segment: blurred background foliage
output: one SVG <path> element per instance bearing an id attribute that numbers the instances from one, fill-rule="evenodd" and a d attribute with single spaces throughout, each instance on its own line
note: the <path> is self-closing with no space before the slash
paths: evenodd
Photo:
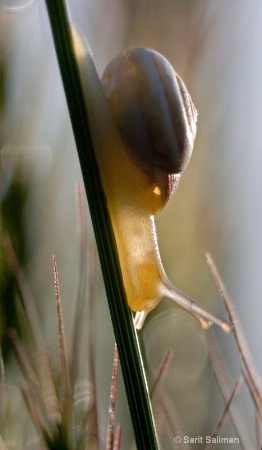
<path id="1" fill-rule="evenodd" d="M 262 331 L 260 324 L 262 281 L 261 272 L 262 230 L 261 174 L 262 74 L 261 39 L 262 2 L 256 0 L 73 0 L 68 2 L 72 21 L 79 27 L 91 45 L 100 76 L 110 59 L 123 49 L 135 46 L 152 47 L 166 56 L 187 86 L 199 113 L 197 138 L 192 159 L 174 197 L 157 219 L 157 225 L 161 256 L 168 275 L 175 284 L 210 310 L 223 314 L 223 310 L 204 256 L 205 251 L 212 251 L 236 305 L 258 368 L 262 371 L 260 344 Z M 81 174 L 52 40 L 44 0 L 0 0 L 0 155 L 1 235 L 10 234 L 16 246 L 36 302 L 46 342 L 50 349 L 57 347 L 57 332 L 51 254 L 57 256 L 66 333 L 69 340 L 79 273 L 78 219 L 74 185 L 81 181 Z M 149 319 L 140 335 L 150 385 L 153 381 L 166 350 L 171 347 L 174 356 L 164 385 L 183 423 L 187 434 L 194 436 L 207 434 L 214 427 L 223 405 L 208 364 L 203 333 L 193 319 L 164 299 Z M 97 264 L 95 294 L 96 313 L 95 322 L 96 359 L 100 433 L 105 436 L 114 339 L 111 327 L 99 265 Z M 1 272 L 0 337 L 9 375 L 18 378 L 6 337 L 6 328 L 16 325 L 14 284 L 1 246 Z M 131 447 L 132 433 L 123 387 L 120 379 L 117 393 L 118 417 L 124 427 L 122 449 Z M 238 355 L 230 337 L 217 332 L 230 368 L 235 377 L 239 370 Z M 88 216 L 88 240 L 93 241 L 92 227 Z M 164 448 L 173 448 L 167 439 Z"/>

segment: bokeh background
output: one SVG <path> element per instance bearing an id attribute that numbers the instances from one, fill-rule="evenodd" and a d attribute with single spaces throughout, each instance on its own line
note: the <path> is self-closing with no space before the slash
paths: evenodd
<path id="1" fill-rule="evenodd" d="M 243 323 L 245 333 L 258 368 L 262 373 L 261 342 L 262 243 L 261 158 L 262 140 L 262 62 L 261 53 L 262 31 L 262 4 L 259 0 L 94 0 L 72 0 L 68 2 L 71 19 L 85 35 L 92 49 L 98 72 L 102 75 L 104 67 L 118 52 L 129 47 L 141 46 L 154 48 L 166 56 L 186 84 L 198 111 L 198 131 L 192 159 L 182 178 L 177 193 L 157 218 L 159 245 L 164 266 L 173 283 L 213 312 L 225 314 L 205 259 L 205 252 L 210 251 L 214 256 Z M 51 255 L 56 254 L 58 264 L 66 333 L 70 337 L 79 270 L 78 224 L 75 185 L 81 181 L 81 174 L 54 49 L 44 0 L 0 0 L 0 144 L 1 234 L 10 233 L 17 247 L 29 283 L 36 301 L 47 346 L 54 352 L 57 347 L 57 331 Z M 194 436 L 210 434 L 224 406 L 207 361 L 204 334 L 192 318 L 164 299 L 140 334 L 149 382 L 153 381 L 166 350 L 172 347 L 173 355 L 165 387 L 182 422 L 187 435 Z M 96 310 L 95 333 L 100 433 L 103 441 L 105 437 L 114 339 L 107 307 L 100 269 L 97 262 L 95 298 Z M 14 324 L 13 287 L 1 248 L 1 276 L 0 334 L 2 350 L 10 377 L 19 378 L 5 335 L 7 327 Z M 119 418 L 123 425 L 123 449 L 131 448 L 132 434 L 122 383 L 120 379 L 117 397 Z M 239 356 L 232 338 L 216 331 L 234 381 L 239 372 Z M 251 401 L 245 392 L 239 408 L 245 417 L 250 434 L 254 437 L 253 412 Z M 163 449 L 174 448 L 169 436 L 163 436 Z M 92 227 L 88 216 L 88 240 L 93 241 Z M 224 434 L 234 435 L 229 425 Z"/>

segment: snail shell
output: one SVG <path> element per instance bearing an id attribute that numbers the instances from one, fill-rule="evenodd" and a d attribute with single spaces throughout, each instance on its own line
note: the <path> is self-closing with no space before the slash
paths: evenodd
<path id="1" fill-rule="evenodd" d="M 197 113 L 184 84 L 167 60 L 160 54 L 152 49 L 144 48 L 135 48 L 124 52 L 113 59 L 107 66 L 101 80 L 107 97 L 114 120 L 128 151 L 142 170 L 159 186 L 162 193 L 163 207 L 177 187 L 177 178 L 173 176 L 182 172 L 188 163 L 192 153 L 194 140 L 196 132 L 196 123 Z M 155 214 L 158 211 L 151 211 Z"/>

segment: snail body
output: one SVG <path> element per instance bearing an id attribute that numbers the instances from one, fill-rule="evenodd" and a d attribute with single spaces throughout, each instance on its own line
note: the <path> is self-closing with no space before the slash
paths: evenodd
<path id="1" fill-rule="evenodd" d="M 112 173 L 106 190 L 112 192 L 107 198 L 117 244 L 124 284 L 127 294 L 128 303 L 132 310 L 146 314 L 158 304 L 163 295 L 166 276 L 162 265 L 158 248 L 154 217 L 165 205 L 178 186 L 180 174 L 190 157 L 192 151 L 193 137 L 190 144 L 185 128 L 184 119 L 186 115 L 184 103 L 180 93 L 176 75 L 167 61 L 158 53 L 150 49 L 137 48 L 127 51 L 112 60 L 105 70 L 101 80 L 110 109 L 124 146 L 119 153 L 115 161 L 116 174 Z M 172 94 L 173 100 L 164 89 L 163 78 L 169 79 L 165 90 Z M 179 140 L 175 128 L 179 129 Z M 171 105 L 172 111 L 174 117 L 170 117 Z M 166 128 L 170 130 L 169 134 L 165 132 Z M 155 90 L 155 85 L 161 86 Z M 192 111 L 196 112 L 192 104 Z M 188 103 L 192 103 L 189 97 Z"/>
<path id="2" fill-rule="evenodd" d="M 196 111 L 183 83 L 163 56 L 150 49 L 134 49 L 124 52 L 110 62 L 106 69 L 100 82 L 90 53 L 79 33 L 73 30 L 73 36 L 80 74 L 85 96 L 95 153 L 113 227 L 128 304 L 132 310 L 137 312 L 136 321 L 137 328 L 141 328 L 146 316 L 159 302 L 164 295 L 170 298 L 195 315 L 204 327 L 208 327 L 211 322 L 215 322 L 227 331 L 230 331 L 230 325 L 204 310 L 185 294 L 180 291 L 168 280 L 161 262 L 156 235 L 154 217 L 165 205 L 178 186 L 180 176 L 191 156 L 196 130 Z"/>

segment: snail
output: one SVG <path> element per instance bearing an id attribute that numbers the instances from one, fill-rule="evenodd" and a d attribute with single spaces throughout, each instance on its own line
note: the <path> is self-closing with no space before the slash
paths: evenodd
<path id="1" fill-rule="evenodd" d="M 144 48 L 131 49 L 120 54 L 108 64 L 100 82 L 89 50 L 79 32 L 73 29 L 74 46 L 84 91 L 96 157 L 115 236 L 125 290 L 129 307 L 136 312 L 135 323 L 137 329 L 141 328 L 148 313 L 157 306 L 163 296 L 168 297 L 196 316 L 204 328 L 208 328 L 213 322 L 219 325 L 227 332 L 231 331 L 231 325 L 205 310 L 185 294 L 176 288 L 167 277 L 161 262 L 157 239 L 154 217 L 163 208 L 177 188 L 182 173 L 189 161 L 192 152 L 196 129 L 197 112 L 184 84 L 167 60 L 156 51 Z"/>

